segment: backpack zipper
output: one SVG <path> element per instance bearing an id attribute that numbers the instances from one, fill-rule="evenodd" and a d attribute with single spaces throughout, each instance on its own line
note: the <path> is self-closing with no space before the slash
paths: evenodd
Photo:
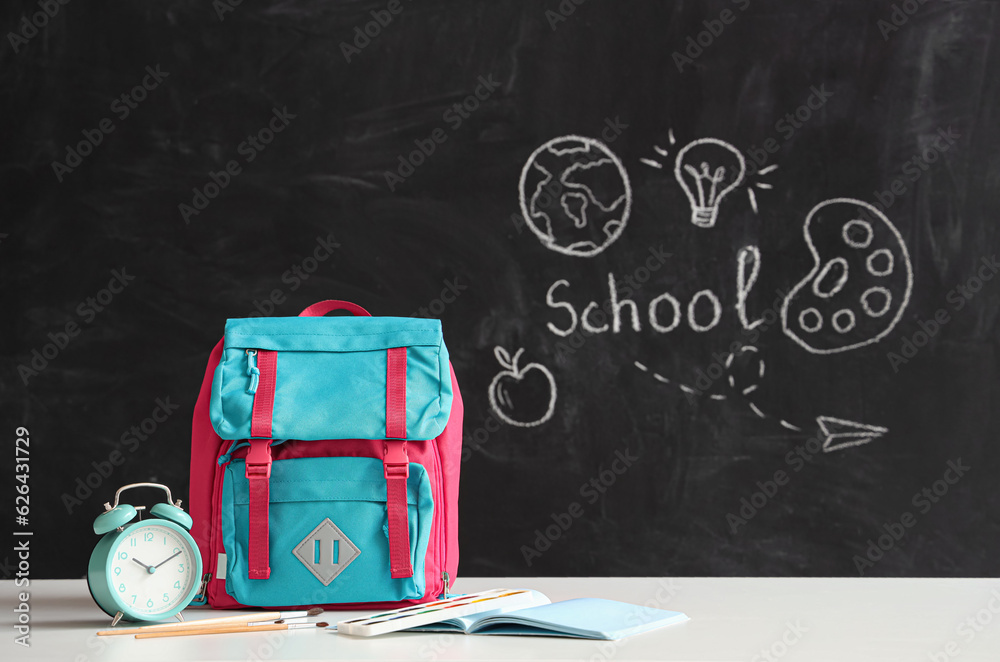
<path id="1" fill-rule="evenodd" d="M 447 553 L 446 518 L 447 508 L 445 503 L 444 486 L 444 471 L 439 449 L 436 438 L 427 442 L 433 444 L 435 461 L 438 478 L 437 482 L 438 488 L 440 509 L 435 509 L 440 512 L 440 518 L 438 536 L 438 552 L 443 583 L 445 597 L 447 597 L 450 577 L 447 572 Z"/>

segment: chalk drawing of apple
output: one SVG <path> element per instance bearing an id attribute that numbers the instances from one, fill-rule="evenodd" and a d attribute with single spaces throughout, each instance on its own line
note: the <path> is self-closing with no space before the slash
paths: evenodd
<path id="1" fill-rule="evenodd" d="M 498 417 L 507 424 L 520 427 L 530 427 L 541 425 L 553 416 L 557 395 L 556 383 L 549 369 L 538 363 L 529 363 L 520 368 L 518 362 L 524 351 L 523 347 L 512 356 L 502 347 L 496 345 L 494 352 L 496 359 L 504 369 L 495 376 L 490 385 L 488 394 L 491 406 Z"/>

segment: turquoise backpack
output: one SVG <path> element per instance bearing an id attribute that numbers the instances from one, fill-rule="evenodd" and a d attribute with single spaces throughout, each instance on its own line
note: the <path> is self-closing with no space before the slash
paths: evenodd
<path id="1" fill-rule="evenodd" d="M 217 608 L 314 606 L 353 608 L 428 601 L 446 593 L 458 567 L 457 504 L 463 406 L 438 320 L 371 316 L 363 308 L 343 301 L 324 301 L 307 308 L 299 317 L 228 319 L 224 337 L 212 352 L 193 417 L 190 511 L 195 522 L 192 532 L 203 554 L 205 600 Z M 324 317 L 332 310 L 347 310 L 355 316 Z"/>

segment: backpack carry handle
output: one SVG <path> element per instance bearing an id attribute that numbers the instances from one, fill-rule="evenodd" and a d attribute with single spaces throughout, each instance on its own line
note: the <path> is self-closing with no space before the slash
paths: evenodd
<path id="1" fill-rule="evenodd" d="M 338 300 L 325 300 L 309 306 L 302 311 L 298 316 L 323 316 L 332 311 L 337 310 L 345 310 L 350 312 L 355 316 L 366 316 L 371 317 L 370 313 L 359 305 L 350 302 Z"/>

